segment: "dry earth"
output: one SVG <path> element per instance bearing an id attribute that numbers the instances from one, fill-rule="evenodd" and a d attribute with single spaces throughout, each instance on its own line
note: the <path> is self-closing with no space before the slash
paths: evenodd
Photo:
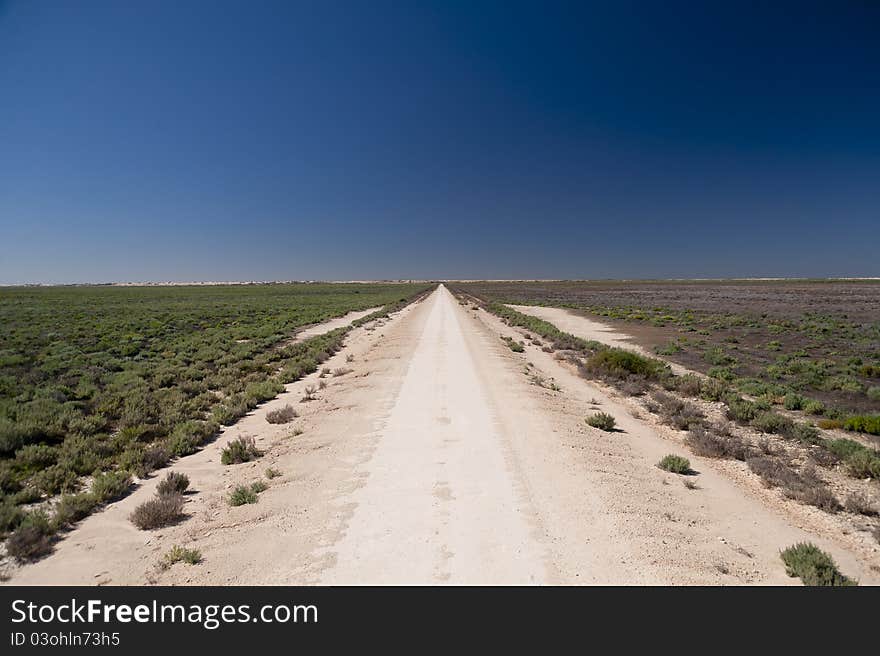
<path id="1" fill-rule="evenodd" d="M 318 384 L 317 374 L 287 386 L 287 391 L 227 429 L 213 444 L 174 465 L 194 482 L 183 523 L 159 531 L 139 532 L 127 519 L 132 509 L 152 495 L 159 476 L 146 480 L 131 496 L 82 522 L 46 560 L 14 570 L 11 582 L 21 584 L 293 584 L 448 583 L 797 584 L 786 575 L 778 552 L 793 543 L 808 539 L 832 553 L 843 572 L 865 583 L 878 583 L 880 556 L 831 537 L 821 524 L 801 522 L 744 486 L 721 466 L 694 458 L 696 490 L 686 488 L 681 477 L 661 471 L 654 465 L 672 446 L 659 428 L 606 388 L 592 384 L 536 345 L 517 355 L 498 336 L 519 334 L 483 310 L 465 310 L 442 285 L 434 294 L 383 321 L 352 330 L 342 351 L 325 364 L 330 369 L 349 367 L 352 372 L 323 378 L 328 384 L 313 401 L 300 402 L 306 387 Z M 266 455 L 255 462 L 225 467 L 219 463 L 222 446 L 239 435 L 253 435 Z M 281 472 L 255 504 L 231 508 L 225 500 L 233 486 L 262 479 L 268 466 Z M 175 544 L 200 549 L 203 563 L 160 568 L 162 556 Z M 586 426 L 583 417 L 597 409 L 613 413 L 621 430 L 609 434 Z M 301 416 L 285 426 L 266 423 L 265 412 L 289 403 L 296 406 Z M 559 391 L 533 383 L 553 380 Z"/>

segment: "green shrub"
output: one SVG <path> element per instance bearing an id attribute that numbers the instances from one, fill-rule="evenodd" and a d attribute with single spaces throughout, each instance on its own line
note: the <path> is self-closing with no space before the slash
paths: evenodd
<path id="1" fill-rule="evenodd" d="M 169 472 L 166 476 L 157 486 L 157 495 L 182 494 L 188 489 L 190 481 L 186 475 L 178 472 Z"/>
<path id="2" fill-rule="evenodd" d="M 81 493 L 73 495 L 63 495 L 55 507 L 54 511 L 53 522 L 56 526 L 61 527 L 72 525 L 89 515 L 99 503 L 99 499 L 92 493 Z"/>
<path id="3" fill-rule="evenodd" d="M 701 386 L 699 396 L 706 401 L 720 401 L 728 391 L 728 386 L 723 381 L 713 378 L 709 378 L 701 381 Z"/>
<path id="4" fill-rule="evenodd" d="M 586 422 L 589 426 L 608 432 L 615 430 L 616 420 L 612 415 L 602 412 L 598 412 L 586 418 Z"/>
<path id="5" fill-rule="evenodd" d="M 880 435 L 880 415 L 855 415 L 847 418 L 844 423 L 844 427 L 846 430 L 866 433 L 874 435 Z"/>
<path id="6" fill-rule="evenodd" d="M 791 424 L 785 435 L 786 436 L 804 443 L 811 444 L 820 444 L 822 441 L 818 430 L 809 424 L 796 422 Z"/>
<path id="7" fill-rule="evenodd" d="M 866 392 L 867 397 L 873 401 L 880 401 L 880 386 L 871 386 Z"/>
<path id="8" fill-rule="evenodd" d="M 848 439 L 837 439 L 824 442 L 826 448 L 844 462 L 850 474 L 858 478 L 880 478 L 880 452 Z"/>
<path id="9" fill-rule="evenodd" d="M 139 505 L 130 515 L 130 519 L 140 530 L 148 530 L 165 527 L 178 522 L 183 516 L 184 498 L 179 494 L 168 494 L 155 497 Z"/>
<path id="10" fill-rule="evenodd" d="M 727 399 L 727 408 L 726 412 L 727 418 L 742 424 L 748 424 L 756 418 L 759 412 L 757 405 L 750 401 L 740 398 Z"/>
<path id="11" fill-rule="evenodd" d="M 517 341 L 512 338 L 506 336 L 501 338 L 507 345 L 511 350 L 517 353 L 523 353 L 525 350 L 524 345 L 520 342 Z"/>
<path id="12" fill-rule="evenodd" d="M 273 479 L 281 476 L 283 472 L 271 467 L 266 469 L 265 474 L 268 479 Z"/>
<path id="13" fill-rule="evenodd" d="M 32 481 L 33 485 L 42 493 L 51 496 L 61 493 L 66 493 L 75 492 L 79 487 L 79 479 L 76 473 L 60 465 L 53 465 L 43 470 L 38 472 L 33 476 Z"/>
<path id="14" fill-rule="evenodd" d="M 751 422 L 751 426 L 760 432 L 774 434 L 779 434 L 790 433 L 793 422 L 789 419 L 777 413 L 769 411 L 765 411 L 757 415 Z"/>
<path id="15" fill-rule="evenodd" d="M 268 489 L 268 485 L 262 480 L 259 480 L 251 484 L 251 490 L 258 494 Z"/>
<path id="16" fill-rule="evenodd" d="M 669 370 L 668 365 L 652 358 L 648 358 L 627 350 L 616 348 L 605 348 L 592 355 L 586 362 L 586 370 L 601 377 L 621 378 L 625 379 L 632 374 L 642 376 L 647 379 L 657 379 L 667 375 Z"/>
<path id="17" fill-rule="evenodd" d="M 46 468 L 56 463 L 58 459 L 58 449 L 44 444 L 32 444 L 23 447 L 16 451 L 15 456 L 16 465 L 20 468 L 26 470 L 38 470 Z"/>
<path id="18" fill-rule="evenodd" d="M 825 407 L 823 403 L 819 401 L 810 399 L 805 401 L 803 405 L 803 410 L 806 414 L 813 415 L 822 415 L 825 411 Z"/>
<path id="19" fill-rule="evenodd" d="M 99 473 L 94 477 L 91 488 L 92 493 L 100 502 L 110 502 L 123 497 L 129 492 L 132 484 L 132 477 L 125 471 L 117 471 L 113 472 Z"/>
<path id="20" fill-rule="evenodd" d="M 0 504 L 0 537 L 3 537 L 18 527 L 25 517 L 25 512 L 9 499 L 4 499 Z"/>
<path id="21" fill-rule="evenodd" d="M 677 474 L 688 474 L 691 470 L 689 459 L 673 454 L 669 454 L 662 459 L 658 464 L 658 467 L 666 471 Z"/>
<path id="22" fill-rule="evenodd" d="M 199 564 L 202 560 L 201 552 L 195 549 L 189 549 L 176 545 L 169 550 L 164 556 L 161 568 L 166 569 L 176 563 L 180 562 L 184 562 L 190 565 L 194 565 Z"/>
<path id="23" fill-rule="evenodd" d="M 257 493 L 251 487 L 240 485 L 234 489 L 229 498 L 229 504 L 232 506 L 237 506 L 256 503 L 258 499 Z"/>
<path id="24" fill-rule="evenodd" d="M 222 451 L 221 456 L 221 461 L 223 465 L 238 464 L 251 461 L 262 456 L 262 452 L 255 446 L 254 438 L 249 436 L 243 436 L 231 441 Z"/>
<path id="25" fill-rule="evenodd" d="M 787 574 L 792 577 L 799 577 L 805 586 L 852 586 L 858 583 L 840 573 L 831 556 L 810 543 L 799 543 L 782 551 L 781 557 L 786 567 Z"/>
<path id="26" fill-rule="evenodd" d="M 784 398 L 783 404 L 785 409 L 793 411 L 801 410 L 805 403 L 804 397 L 794 393 L 788 393 Z"/>

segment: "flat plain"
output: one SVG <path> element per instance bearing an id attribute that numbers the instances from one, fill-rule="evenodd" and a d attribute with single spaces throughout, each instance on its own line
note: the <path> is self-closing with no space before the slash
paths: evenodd
<path id="1" fill-rule="evenodd" d="M 143 584 L 545 583 L 662 584 L 870 584 L 880 582 L 879 455 L 876 449 L 880 285 L 869 282 L 724 282 L 687 282 L 483 282 L 434 284 L 256 285 L 230 287 L 66 288 L 3 291 L 0 302 L 7 339 L 2 345 L 4 575 L 14 583 Z"/>

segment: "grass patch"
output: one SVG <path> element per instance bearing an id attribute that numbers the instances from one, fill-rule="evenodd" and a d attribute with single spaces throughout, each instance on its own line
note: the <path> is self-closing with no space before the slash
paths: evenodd
<path id="1" fill-rule="evenodd" d="M 811 543 L 800 543 L 781 551 L 781 557 L 785 565 L 787 574 L 791 577 L 799 577 L 805 586 L 856 586 L 857 582 L 847 577 L 840 572 L 831 556 Z"/>
<path id="2" fill-rule="evenodd" d="M 164 555 L 161 568 L 166 569 L 179 562 L 183 562 L 190 565 L 196 565 L 203 561 L 201 552 L 195 549 L 190 549 L 175 545 Z"/>

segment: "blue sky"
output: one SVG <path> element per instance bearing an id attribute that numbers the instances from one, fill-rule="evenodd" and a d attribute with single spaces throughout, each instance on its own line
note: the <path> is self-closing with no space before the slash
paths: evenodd
<path id="1" fill-rule="evenodd" d="M 870 2 L 811 3 L 584 2 L 574 3 L 421 3 L 0 1 L 0 283 L 148 280 L 415 278 L 826 276 L 880 276 L 880 6 Z"/>

